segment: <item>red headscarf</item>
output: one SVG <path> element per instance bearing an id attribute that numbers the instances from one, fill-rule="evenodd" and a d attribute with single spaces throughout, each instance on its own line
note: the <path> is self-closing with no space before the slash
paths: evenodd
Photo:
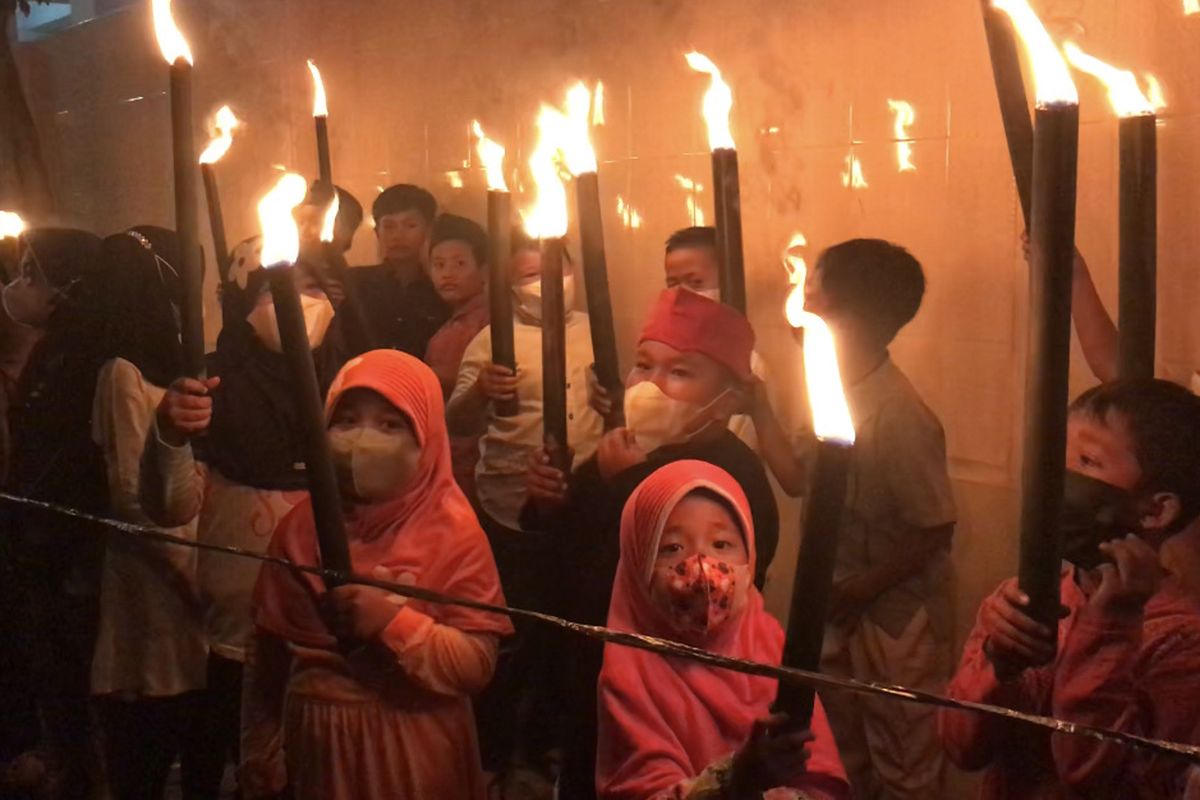
<path id="1" fill-rule="evenodd" d="M 741 380 L 748 380 L 752 377 L 751 362 L 755 341 L 753 329 L 745 316 L 732 307 L 683 288 L 676 287 L 662 291 L 656 300 L 638 339 L 639 343 L 649 340 L 661 342 L 679 351 L 700 353 L 719 363 Z"/>
<path id="2" fill-rule="evenodd" d="M 607 645 L 599 685 L 599 733 L 597 787 L 603 800 L 646 800 L 700 774 L 707 766 L 737 750 L 748 737 L 754 721 L 767 715 L 777 692 L 777 681 L 623 647 Z M 672 638 L 650 598 L 649 574 L 660 535 L 671 512 L 691 491 L 706 489 L 727 500 L 743 532 L 753 575 L 755 553 L 752 519 L 747 499 L 737 482 L 725 471 L 704 462 L 686 460 L 672 463 L 654 472 L 635 490 L 623 510 L 620 535 L 621 554 L 608 617 L 609 628 Z M 764 610 L 761 594 L 752 585 L 742 613 L 728 620 L 708 648 L 723 655 L 775 664 L 781 661 L 784 634 L 778 622 Z M 815 737 L 806 774 L 795 784 L 803 789 L 816 775 L 823 788 L 846 778 L 824 713 L 818 701 L 811 726 Z"/>
<path id="3" fill-rule="evenodd" d="M 418 359 L 398 351 L 376 350 L 347 362 L 333 382 L 326 402 L 326 420 L 330 419 L 341 397 L 350 389 L 363 388 L 378 393 L 408 418 L 422 450 L 415 476 L 401 497 L 357 508 L 346 518 L 346 531 L 354 573 L 370 576 L 379 565 L 395 576 L 411 572 L 417 586 L 499 606 L 505 604 L 491 549 L 472 509 L 453 478 L 441 388 L 433 372 Z M 326 589 L 322 579 L 272 564 L 263 565 L 256 591 L 256 624 L 277 635 L 309 646 L 330 647 L 337 641 L 321 619 L 315 601 Z M 268 552 L 300 564 L 319 564 L 311 502 L 299 504 L 280 524 L 273 537 Z M 411 601 L 409 607 L 433 617 L 436 621 L 469 632 L 507 634 L 513 629 L 506 617 L 456 606 Z"/>

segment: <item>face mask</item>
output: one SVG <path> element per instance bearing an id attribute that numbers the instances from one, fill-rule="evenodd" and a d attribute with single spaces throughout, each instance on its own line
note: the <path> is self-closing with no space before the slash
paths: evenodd
<path id="1" fill-rule="evenodd" d="M 702 425 L 696 423 L 704 417 L 706 412 L 730 390 L 726 389 L 709 403 L 702 407 L 668 397 L 653 381 L 642 381 L 625 390 L 624 405 L 626 425 L 644 451 L 650 453 L 665 445 L 684 443 L 705 430 L 714 420 L 704 420 Z"/>
<path id="2" fill-rule="evenodd" d="M 514 286 L 513 291 L 517 304 L 516 308 L 521 315 L 534 322 L 540 323 L 542 319 L 542 308 L 541 279 Z M 563 279 L 563 294 L 564 310 L 568 312 L 574 307 L 575 297 L 575 284 L 573 275 L 566 275 Z"/>
<path id="3" fill-rule="evenodd" d="M 411 482 L 416 473 L 420 457 L 420 449 L 411 437 L 391 435 L 370 427 L 358 427 L 347 430 L 330 430 L 328 436 L 336 468 L 352 487 L 356 498 L 372 502 L 378 502 L 398 496 Z"/>
<path id="4" fill-rule="evenodd" d="M 1139 528 L 1135 497 L 1131 492 L 1072 470 L 1067 470 L 1065 474 L 1061 529 L 1064 559 L 1082 569 L 1093 569 L 1105 560 L 1097 547 L 1100 543 L 1123 536 Z"/>
<path id="5" fill-rule="evenodd" d="M 742 608 L 748 589 L 748 565 L 732 566 L 725 562 L 699 554 L 667 567 L 657 568 L 651 586 L 651 600 L 671 623 L 678 634 L 694 641 L 703 641 L 709 637 Z"/>
<path id="6" fill-rule="evenodd" d="M 315 349 L 321 344 L 329 328 L 335 313 L 332 305 L 328 299 L 301 295 L 301 305 L 310 349 Z M 268 349 L 279 354 L 283 349 L 276 318 L 274 302 L 256 306 L 246 318 L 260 342 Z"/>
<path id="7" fill-rule="evenodd" d="M 721 293 L 719 288 L 700 289 L 696 289 L 685 286 L 680 286 L 685 290 L 717 302 L 721 302 Z"/>

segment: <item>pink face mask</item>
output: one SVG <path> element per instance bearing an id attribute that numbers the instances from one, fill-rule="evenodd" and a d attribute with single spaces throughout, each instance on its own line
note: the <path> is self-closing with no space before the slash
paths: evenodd
<path id="1" fill-rule="evenodd" d="M 671 621 L 678 632 L 690 638 L 706 638 L 716 630 L 738 609 L 740 597 L 745 593 L 744 585 L 748 568 L 731 566 L 725 562 L 698 554 L 668 567 L 659 568 L 651 586 L 651 599 L 664 615 Z"/>

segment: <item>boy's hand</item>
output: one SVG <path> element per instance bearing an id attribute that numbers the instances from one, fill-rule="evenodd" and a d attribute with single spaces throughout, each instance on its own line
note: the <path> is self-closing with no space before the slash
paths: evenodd
<path id="1" fill-rule="evenodd" d="M 809 756 L 808 745 L 815 738 L 809 730 L 788 731 L 786 714 L 776 714 L 756 721 L 747 740 L 732 758 L 731 796 L 736 798 L 757 797 L 774 788 L 784 786 L 805 771 Z"/>
<path id="2" fill-rule="evenodd" d="M 184 445 L 189 439 L 206 431 L 211 423 L 213 402 L 210 392 L 221 383 L 218 377 L 207 378 L 203 381 L 188 377 L 182 377 L 173 381 L 159 404 L 156 414 L 159 434 L 166 444 L 177 447 Z"/>
<path id="3" fill-rule="evenodd" d="M 1006 679 L 1014 677 L 1025 669 L 1046 664 L 1054 658 L 1057 632 L 1030 618 L 1026 612 L 1029 602 L 1029 597 L 1019 589 L 1015 577 L 1003 583 L 998 591 L 984 601 L 980 613 L 979 623 L 987 635 L 984 648 L 999 677 Z"/>
<path id="4" fill-rule="evenodd" d="M 335 309 L 339 309 L 343 303 L 346 297 L 346 293 L 345 288 L 342 282 L 332 277 L 325 277 L 321 286 L 327 298 Z"/>
<path id="5" fill-rule="evenodd" d="M 484 366 L 479 375 L 477 382 L 478 389 L 487 400 L 495 402 L 515 400 L 517 396 L 517 372 L 506 367 L 489 362 Z"/>
<path id="6" fill-rule="evenodd" d="M 1136 535 L 1131 534 L 1122 539 L 1110 540 L 1099 545 L 1099 550 L 1113 562 L 1101 564 L 1092 573 L 1099 576 L 1099 586 L 1089 599 L 1088 604 L 1107 614 L 1122 615 L 1140 615 L 1148 599 L 1157 592 L 1165 576 L 1159 557 L 1152 547 Z"/>
<path id="7" fill-rule="evenodd" d="M 339 638 L 356 640 L 365 642 L 375 640 L 392 621 L 406 602 L 407 598 L 373 586 L 349 584 L 336 587 L 327 592 L 323 599 L 326 622 Z M 384 568 L 377 566 L 373 573 L 375 577 L 386 580 L 391 579 L 391 574 Z M 408 585 L 415 583 L 415 577 L 407 573 L 401 575 L 395 582 Z"/>
<path id="8" fill-rule="evenodd" d="M 644 449 L 638 444 L 632 432 L 624 427 L 611 430 L 602 437 L 597 450 L 597 465 L 602 478 L 607 481 L 629 468 L 646 461 L 648 456 Z"/>
<path id="9" fill-rule="evenodd" d="M 587 368 L 587 393 L 588 403 L 600 416 L 607 418 L 612 410 L 612 401 L 606 388 L 600 384 L 593 364 Z"/>
<path id="10" fill-rule="evenodd" d="M 562 506 L 566 501 L 568 487 L 564 473 L 551 464 L 551 459 L 545 447 L 539 447 L 531 456 L 527 473 L 527 490 L 529 498 L 543 509 L 550 509 Z"/>

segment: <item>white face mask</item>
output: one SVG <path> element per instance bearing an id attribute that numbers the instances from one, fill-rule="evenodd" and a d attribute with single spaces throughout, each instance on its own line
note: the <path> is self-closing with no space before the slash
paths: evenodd
<path id="1" fill-rule="evenodd" d="M 626 426 L 633 434 L 639 446 L 648 454 L 663 446 L 687 442 L 713 424 L 714 420 L 704 418 L 709 409 L 731 390 L 727 389 L 703 407 L 668 397 L 653 381 L 646 380 L 625 389 L 624 406 Z"/>
<path id="2" fill-rule="evenodd" d="M 301 295 L 300 299 L 310 348 L 315 349 L 321 344 L 332 322 L 335 312 L 333 307 L 328 299 Z M 256 306 L 246 318 L 260 342 L 268 349 L 281 354 L 283 348 L 277 323 L 274 303 L 270 302 Z"/>
<path id="3" fill-rule="evenodd" d="M 379 502 L 399 496 L 411 482 L 417 471 L 421 453 L 419 446 L 411 435 L 390 434 L 371 427 L 360 426 L 348 429 L 330 430 L 328 436 L 336 468 L 353 488 L 356 498 L 371 502 Z"/>
<path id="4" fill-rule="evenodd" d="M 716 302 L 721 302 L 721 293 L 719 287 L 706 289 L 696 289 L 681 285 L 680 288 L 693 293 L 707 298 Z"/>
<path id="5" fill-rule="evenodd" d="M 520 315 L 533 322 L 540 323 L 542 319 L 542 292 L 541 279 L 532 281 L 514 286 L 513 291 L 516 302 L 516 309 Z M 574 306 L 575 298 L 575 283 L 573 275 L 565 275 L 563 279 L 563 299 L 565 312 L 569 313 Z"/>

